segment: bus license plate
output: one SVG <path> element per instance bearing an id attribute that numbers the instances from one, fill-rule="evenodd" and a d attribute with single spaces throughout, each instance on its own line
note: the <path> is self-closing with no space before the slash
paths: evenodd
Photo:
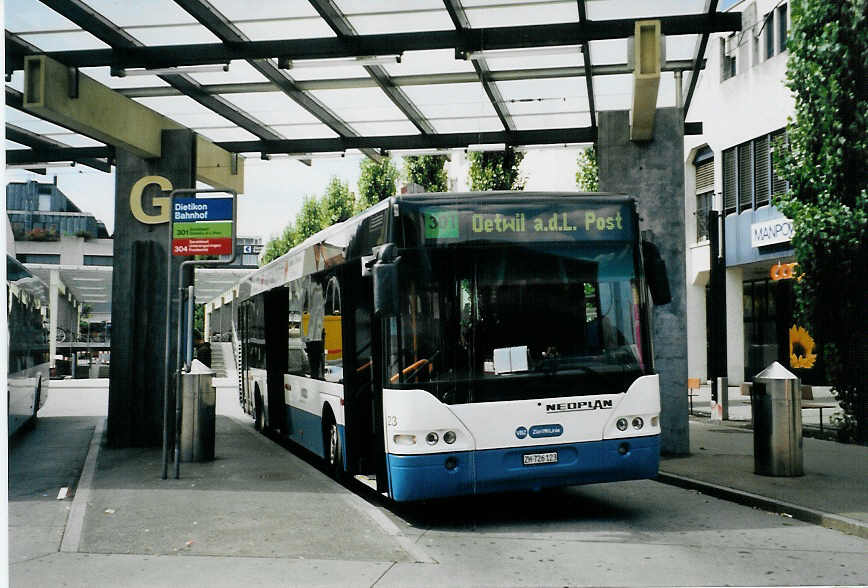
<path id="1" fill-rule="evenodd" d="M 554 451 L 549 453 L 545 453 L 527 454 L 523 455 L 523 466 L 542 464 L 557 463 L 558 459 L 558 454 Z"/>

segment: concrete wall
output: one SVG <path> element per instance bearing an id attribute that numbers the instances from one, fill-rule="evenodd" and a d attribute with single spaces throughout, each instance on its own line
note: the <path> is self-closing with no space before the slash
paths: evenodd
<path id="1" fill-rule="evenodd" d="M 661 403 L 662 451 L 667 454 L 689 454 L 687 381 L 686 304 L 685 224 L 684 201 L 684 144 L 682 110 L 678 108 L 657 109 L 653 141 L 637 143 L 629 140 L 629 113 L 625 111 L 600 112 L 598 152 L 601 191 L 618 192 L 637 196 L 640 216 L 640 227 L 659 248 L 667 266 L 672 300 L 669 304 L 653 308 L 653 327 L 655 366 L 660 375 Z"/>

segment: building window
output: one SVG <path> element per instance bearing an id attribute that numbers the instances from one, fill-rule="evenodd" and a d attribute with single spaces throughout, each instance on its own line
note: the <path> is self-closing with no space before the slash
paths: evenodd
<path id="1" fill-rule="evenodd" d="M 737 206 L 737 188 L 736 151 L 734 147 L 723 151 L 723 182 L 724 204 L 724 212 L 728 214 L 735 211 Z"/>
<path id="2" fill-rule="evenodd" d="M 696 177 L 696 226 L 697 230 L 696 237 L 698 243 L 709 239 L 708 226 L 708 216 L 713 204 L 714 176 L 714 164 L 713 153 L 708 147 L 704 147 L 697 152 L 694 162 Z"/>
<path id="3" fill-rule="evenodd" d="M 737 38 L 735 34 L 730 34 L 725 40 L 721 38 L 721 80 L 723 81 L 731 78 L 736 75 L 736 57 L 738 46 Z"/>
<path id="4" fill-rule="evenodd" d="M 83 255 L 83 265 L 88 266 L 107 266 L 111 267 L 113 264 L 113 256 L 97 255 Z"/>
<path id="5" fill-rule="evenodd" d="M 771 58 L 774 54 L 774 24 L 773 13 L 765 15 L 763 27 L 764 45 L 764 59 L 767 60 Z"/>
<path id="6" fill-rule="evenodd" d="M 784 52 L 787 48 L 787 5 L 783 4 L 777 8 L 776 13 L 777 11 L 778 47 L 778 52 Z"/>
<path id="7" fill-rule="evenodd" d="M 31 254 L 21 253 L 16 255 L 17 260 L 22 263 L 41 264 L 60 264 L 60 254 Z"/>
<path id="8" fill-rule="evenodd" d="M 774 151 L 785 145 L 785 132 L 783 129 L 723 151 L 723 178 L 724 210 L 725 214 L 757 208 L 769 204 L 773 195 L 785 193 L 787 187 L 786 182 L 775 173 Z"/>
<path id="9" fill-rule="evenodd" d="M 752 208 L 753 196 L 752 151 L 750 141 L 738 146 L 738 208 L 739 212 Z"/>

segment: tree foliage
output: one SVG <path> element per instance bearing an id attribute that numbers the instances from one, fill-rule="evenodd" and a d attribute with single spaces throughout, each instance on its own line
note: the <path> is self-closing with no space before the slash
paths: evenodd
<path id="1" fill-rule="evenodd" d="M 444 168 L 446 160 L 446 156 L 442 155 L 423 155 L 421 156 L 409 156 L 404 159 L 404 171 L 408 182 L 415 183 L 423 187 L 426 192 L 445 192 L 448 188 L 448 178 Z"/>
<path id="2" fill-rule="evenodd" d="M 792 242 L 801 277 L 795 286 L 799 320 L 811 330 L 822 347 L 828 377 L 845 413 L 844 431 L 865 442 L 868 398 L 866 365 L 868 326 L 868 193 L 868 100 L 865 83 L 868 72 L 868 0 L 791 0 L 792 25 L 786 83 L 795 95 L 795 116 L 788 127 L 788 149 L 777 158 L 789 186 L 789 193 L 776 196 L 775 205 L 794 222 L 795 235 Z"/>
<path id="3" fill-rule="evenodd" d="M 580 153 L 577 159 L 578 168 L 576 174 L 576 184 L 579 190 L 589 192 L 599 192 L 599 169 L 595 147 L 591 146 Z"/>
<path id="4" fill-rule="evenodd" d="M 332 177 L 326 189 L 326 192 L 321 201 L 321 215 L 322 227 L 332 226 L 331 225 L 348 219 L 353 216 L 355 209 L 355 196 L 349 189 L 349 185 L 340 181 L 337 177 Z"/>
<path id="5" fill-rule="evenodd" d="M 503 190 L 524 190 L 526 179 L 520 176 L 519 167 L 524 155 L 516 152 L 511 148 L 507 147 L 505 151 L 469 152 L 468 156 L 470 167 L 469 171 L 471 190 L 476 191 Z"/>
<path id="6" fill-rule="evenodd" d="M 272 239 L 266 244 L 261 263 L 264 265 L 273 260 L 279 257 L 290 250 L 298 241 L 294 225 L 291 221 L 284 229 L 280 236 Z"/>
<path id="7" fill-rule="evenodd" d="M 397 190 L 396 184 L 399 176 L 399 171 L 389 158 L 383 158 L 379 163 L 367 158 L 361 162 L 361 172 L 358 184 L 359 190 L 359 207 L 363 210 L 382 200 L 394 195 Z"/>

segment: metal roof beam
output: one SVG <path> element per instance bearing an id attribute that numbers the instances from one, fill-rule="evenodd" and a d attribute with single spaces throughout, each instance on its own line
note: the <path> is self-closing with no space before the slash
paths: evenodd
<path id="1" fill-rule="evenodd" d="M 704 58 L 709 38 L 709 32 L 704 32 L 697 41 L 696 48 L 694 52 L 694 65 L 687 81 L 688 88 L 683 108 L 683 115 L 686 120 L 687 115 L 698 80 L 700 70 L 702 69 L 701 64 Z M 708 14 L 716 14 L 718 2 L 718 0 L 706 0 L 705 11 Z M 738 12 L 739 20 L 742 15 Z M 740 25 L 738 30 L 742 30 Z"/>
<path id="2" fill-rule="evenodd" d="M 52 57 L 70 66 L 83 67 L 113 66 L 118 67 L 164 67 L 225 63 L 234 59 L 262 59 L 284 57 L 299 59 L 354 57 L 395 54 L 410 51 L 455 48 L 459 54 L 486 49 L 510 49 L 578 44 L 584 41 L 629 38 L 633 33 L 635 18 L 572 23 L 468 29 L 462 32 L 454 30 L 360 35 L 350 39 L 324 38 L 253 41 L 245 40 L 212 44 L 195 44 L 105 49 L 78 50 L 47 53 Z M 678 35 L 741 31 L 741 13 L 708 13 L 647 18 L 661 21 L 661 34 Z M 21 59 L 12 54 L 6 68 L 22 69 Z"/>
<path id="3" fill-rule="evenodd" d="M 99 158 L 114 158 L 114 151 L 113 147 L 72 147 L 66 146 L 55 148 L 47 146 L 30 149 L 12 149 L 6 151 L 6 163 L 12 165 L 23 165 L 42 162 L 74 161 L 104 171 L 111 172 L 111 166 L 102 161 L 109 169 L 104 169 L 91 164 Z M 7 127 L 7 138 L 9 138 L 9 131 Z"/>
<path id="4" fill-rule="evenodd" d="M 596 129 L 597 125 L 596 118 L 595 97 L 593 85 L 593 70 L 590 57 L 590 43 L 586 40 L 582 42 L 582 52 L 583 56 L 586 85 L 589 107 L 591 127 Z M 588 21 L 586 11 L 585 0 L 577 0 L 579 19 L 579 23 L 582 24 Z"/>
<path id="5" fill-rule="evenodd" d="M 111 155 L 106 155 L 67 157 L 57 160 L 38 158 L 38 154 L 49 150 L 53 151 L 62 150 L 75 149 L 70 146 L 61 142 L 44 137 L 20 127 L 6 123 L 6 139 L 31 148 L 27 150 L 6 150 L 7 164 L 21 164 L 52 161 L 74 161 L 104 172 L 111 172 L 111 162 L 99 159 L 99 157 L 111 157 Z M 35 158 L 22 161 L 15 161 L 16 154 L 10 160 L 10 154 L 18 153 L 22 154 L 26 152 L 33 154 Z"/>
<path id="6" fill-rule="evenodd" d="M 487 95 L 504 128 L 508 131 L 515 131 L 516 127 L 503 98 L 495 82 L 490 81 L 491 72 L 485 59 L 477 59 L 472 62 L 478 79 Z M 458 32 L 464 34 L 471 30 L 469 20 L 459 0 L 444 0 L 444 4 Z"/>
<path id="7" fill-rule="evenodd" d="M 581 77 L 585 75 L 585 68 L 581 66 L 494 71 L 489 73 L 488 79 L 495 82 L 504 81 Z M 471 83 L 479 81 L 478 74 L 469 72 L 408 75 L 391 77 L 391 82 L 397 86 L 411 86 Z M 304 81 L 297 81 L 296 86 L 303 91 L 378 87 L 377 83 L 369 78 L 338 78 Z M 270 82 L 248 82 L 205 85 L 200 86 L 202 90 L 214 94 L 223 94 L 273 92 L 281 91 L 278 86 Z M 154 97 L 182 95 L 177 89 L 164 86 L 143 87 L 118 89 L 116 91 L 128 97 Z M 594 76 L 625 75 L 632 74 L 633 68 L 626 64 L 608 64 L 592 66 L 592 71 Z M 674 60 L 665 62 L 660 71 L 688 71 L 694 67 L 693 58 L 685 60 Z M 701 68 L 705 67 L 705 60 L 701 61 Z"/>
<path id="8" fill-rule="evenodd" d="M 266 55 L 250 56 L 234 55 L 235 50 L 240 47 L 249 46 L 252 42 L 242 32 L 205 0 L 175 0 L 177 4 L 224 42 L 218 46 L 233 51 L 234 58 L 245 59 L 260 73 L 291 99 L 341 136 L 355 136 L 359 134 L 326 106 L 311 95 L 298 88 L 295 81 L 285 72 L 278 68 L 267 59 L 277 55 Z M 367 151 L 366 155 L 378 161 L 380 155 L 374 151 Z"/>
<path id="9" fill-rule="evenodd" d="M 417 129 L 424 134 L 433 134 L 437 132 L 423 114 L 403 91 L 395 85 L 386 69 L 378 65 L 369 65 L 364 68 L 370 76 L 389 98 Z M 332 0 L 309 0 L 320 15 L 338 36 L 345 39 L 358 36 L 357 32 L 345 15 L 339 9 Z"/>

